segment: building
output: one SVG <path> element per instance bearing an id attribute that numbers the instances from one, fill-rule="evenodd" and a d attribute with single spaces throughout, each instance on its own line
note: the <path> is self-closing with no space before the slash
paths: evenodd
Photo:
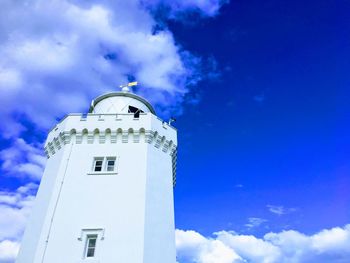
<path id="1" fill-rule="evenodd" d="M 176 263 L 173 193 L 173 186 L 175 182 L 177 130 L 157 117 L 152 106 L 143 98 L 123 89 L 123 91 L 110 93 L 101 96 L 92 101 L 89 114 L 69 114 L 50 131 L 44 148 L 48 159 L 32 213 L 25 232 L 16 263 L 76 263 L 80 262 L 97 263 Z"/>

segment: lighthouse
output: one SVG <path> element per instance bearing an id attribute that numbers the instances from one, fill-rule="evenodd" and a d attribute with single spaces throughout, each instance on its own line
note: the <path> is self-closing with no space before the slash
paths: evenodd
<path id="1" fill-rule="evenodd" d="M 45 145 L 45 152 L 48 159 L 32 212 L 26 228 L 16 262 L 21 263 L 170 263 L 176 263 L 173 191 L 173 187 L 175 183 L 176 163 L 177 133 L 176 129 L 159 118 L 151 104 L 141 97 L 131 92 L 126 85 L 121 92 L 113 92 L 102 95 L 93 100 L 88 114 L 69 114 L 49 132 Z"/>

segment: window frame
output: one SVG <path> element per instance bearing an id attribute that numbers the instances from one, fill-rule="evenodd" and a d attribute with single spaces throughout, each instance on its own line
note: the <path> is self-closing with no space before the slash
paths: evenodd
<path id="1" fill-rule="evenodd" d="M 105 168 L 105 172 L 115 172 L 116 168 L 116 157 L 106 157 Z M 110 160 L 112 162 L 113 160 L 113 165 L 111 165 L 109 164 Z M 112 170 L 109 170 L 110 167 L 112 167 Z"/>
<path id="2" fill-rule="evenodd" d="M 85 259 L 94 258 L 96 257 L 96 251 L 98 239 L 98 234 L 87 234 L 86 237 L 85 248 L 84 257 Z M 93 240 L 94 240 L 94 244 L 95 245 L 91 246 L 90 241 Z M 89 255 L 91 249 L 93 249 L 93 251 L 92 255 Z"/>
<path id="3" fill-rule="evenodd" d="M 93 164 L 92 171 L 97 173 L 102 172 L 103 172 L 104 157 L 94 157 L 93 162 Z M 97 166 L 97 162 L 101 162 L 101 165 Z M 100 169 L 99 171 L 95 169 L 97 168 L 95 167 L 99 167 Z"/>
<path id="4" fill-rule="evenodd" d="M 118 166 L 117 166 L 119 158 L 118 156 L 107 156 L 103 157 L 99 156 L 100 157 L 93 157 L 93 161 L 91 170 L 87 172 L 87 175 L 113 175 L 118 174 Z M 109 163 L 112 161 L 113 161 L 113 165 Z M 96 167 L 98 167 L 98 171 L 96 171 Z M 98 162 L 103 162 L 101 163 L 96 163 Z"/>
<path id="5" fill-rule="evenodd" d="M 100 243 L 103 242 L 105 235 L 105 229 L 103 228 L 82 228 L 79 235 L 77 238 L 77 240 L 82 242 L 81 247 L 81 256 L 82 262 L 88 262 L 98 260 L 99 257 Z M 88 250 L 89 244 L 89 238 L 93 237 L 97 239 L 96 240 L 94 250 L 94 254 L 93 258 L 92 256 L 87 257 Z"/>

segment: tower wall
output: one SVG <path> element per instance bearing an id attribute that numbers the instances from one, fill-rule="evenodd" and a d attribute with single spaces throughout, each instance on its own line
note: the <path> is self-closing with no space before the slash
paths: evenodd
<path id="1" fill-rule="evenodd" d="M 47 161 L 44 174 L 41 181 L 32 210 L 31 215 L 29 218 L 25 232 L 22 239 L 21 246 L 16 262 L 41 262 L 34 259 L 37 258 L 36 254 L 41 254 L 46 240 L 45 232 L 47 233 L 50 218 L 49 217 L 53 210 L 54 204 L 53 196 L 57 195 L 59 175 L 63 173 L 62 169 L 64 164 L 63 160 L 68 158 L 66 149 L 61 149 L 63 150 L 54 155 L 51 159 Z"/>
<path id="2" fill-rule="evenodd" d="M 172 166 L 172 156 L 168 155 L 164 159 L 164 153 L 156 148 L 148 145 L 149 150 L 148 159 L 146 189 L 145 225 L 145 232 L 144 237 L 145 241 L 144 246 L 144 263 L 155 263 L 174 262 L 174 258 L 176 258 L 175 240 L 174 231 L 175 227 L 174 222 L 173 197 L 173 191 L 171 190 L 173 186 L 172 170 L 168 168 Z M 163 240 L 168 242 L 162 242 Z"/>
<path id="3" fill-rule="evenodd" d="M 174 164 L 177 143 L 176 130 L 163 122 L 151 113 L 143 113 L 136 120 L 133 114 L 107 114 L 69 115 L 50 132 L 45 147 L 48 160 L 39 190 L 33 212 L 25 233 L 17 263 L 52 263 L 71 262 L 108 263 L 112 262 L 145 263 L 175 263 L 174 217 L 173 208 L 173 190 L 174 172 L 171 168 Z M 116 157 L 116 169 L 112 172 L 93 172 L 93 160 L 97 157 Z M 86 235 L 90 233 L 98 233 L 96 255 L 93 259 L 85 257 Z"/>

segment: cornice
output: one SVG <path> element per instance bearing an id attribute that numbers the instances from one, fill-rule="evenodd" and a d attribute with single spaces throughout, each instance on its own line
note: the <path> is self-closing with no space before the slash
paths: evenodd
<path id="1" fill-rule="evenodd" d="M 77 132 L 74 128 L 70 131 L 63 131 L 59 133 L 57 137 L 54 137 L 51 141 L 47 141 L 45 147 L 44 147 L 47 158 L 51 157 L 62 148 L 67 144 L 73 143 L 78 145 L 81 144 L 104 144 L 111 143 L 109 144 L 142 143 L 147 143 L 152 145 L 163 152 L 172 155 L 170 156 L 176 155 L 176 146 L 172 140 L 167 140 L 165 136 L 162 136 L 156 131 L 142 129 L 136 130 L 131 129 L 125 130 L 120 129 L 114 130 L 108 129 L 104 131 L 99 131 L 98 129 L 90 130 L 84 129 Z"/>

